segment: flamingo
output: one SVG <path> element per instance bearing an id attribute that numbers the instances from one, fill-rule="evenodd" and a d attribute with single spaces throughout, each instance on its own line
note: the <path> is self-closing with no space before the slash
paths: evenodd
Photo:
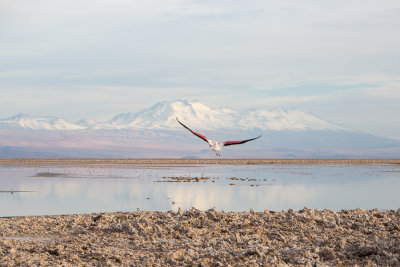
<path id="1" fill-rule="evenodd" d="M 220 152 L 224 146 L 236 145 L 243 144 L 250 141 L 257 139 L 261 137 L 261 135 L 260 135 L 257 137 L 249 139 L 243 140 L 234 141 L 230 141 L 220 142 L 211 140 L 200 134 L 192 130 L 181 122 L 180 122 L 178 118 L 176 118 L 176 119 L 180 125 L 181 125 L 195 135 L 201 139 L 209 144 L 210 149 L 211 149 L 215 152 L 217 156 L 221 156 L 220 153 Z"/>

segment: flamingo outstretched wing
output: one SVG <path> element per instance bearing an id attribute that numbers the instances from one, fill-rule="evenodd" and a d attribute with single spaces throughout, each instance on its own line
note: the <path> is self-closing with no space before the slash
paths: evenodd
<path id="1" fill-rule="evenodd" d="M 178 120 L 178 118 L 175 119 L 178 121 L 179 125 L 180 124 L 185 128 L 195 135 L 203 140 L 208 143 L 208 139 L 204 136 L 194 131 L 193 131 L 185 125 Z"/>
<path id="2" fill-rule="evenodd" d="M 235 145 L 241 144 L 257 139 L 261 137 L 261 134 L 260 136 L 253 138 L 244 140 L 232 141 L 227 141 L 223 142 L 223 144 L 224 146 Z"/>

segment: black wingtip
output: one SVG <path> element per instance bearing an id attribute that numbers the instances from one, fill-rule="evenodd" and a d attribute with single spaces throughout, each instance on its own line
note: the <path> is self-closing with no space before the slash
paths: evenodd
<path id="1" fill-rule="evenodd" d="M 263 135 L 259 135 L 259 136 L 253 139 L 254 140 L 258 139 Z"/>

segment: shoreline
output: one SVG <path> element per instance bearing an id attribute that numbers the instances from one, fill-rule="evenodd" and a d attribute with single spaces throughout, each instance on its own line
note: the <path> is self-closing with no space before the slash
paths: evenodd
<path id="1" fill-rule="evenodd" d="M 283 159 L 279 158 L 275 159 L 227 159 L 223 158 L 213 159 L 209 158 L 199 159 L 185 159 L 163 158 L 136 158 L 134 159 L 126 158 L 52 158 L 4 158 L 0 160 L 0 164 L 36 164 L 45 163 L 92 164 L 167 164 L 176 165 L 205 164 L 241 165 L 266 165 L 277 164 L 308 165 L 329 164 L 352 165 L 362 165 L 385 164 L 400 164 L 400 159 L 315 159 L 311 158 L 299 159 Z"/>
<path id="2" fill-rule="evenodd" d="M 342 265 L 379 266 L 394 266 L 400 264 L 400 209 L 387 211 L 358 209 L 337 211 L 304 209 L 300 210 L 252 212 L 228 212 L 211 210 L 201 211 L 193 208 L 187 211 L 167 212 L 147 211 L 100 213 L 47 216 L 33 216 L 0 218 L 0 257 L 4 266 L 59 265 L 98 265 L 121 266 L 132 265 L 173 266 L 180 265 L 223 266 L 262 265 L 273 266 L 297 265 L 306 266 L 338 266 Z"/>

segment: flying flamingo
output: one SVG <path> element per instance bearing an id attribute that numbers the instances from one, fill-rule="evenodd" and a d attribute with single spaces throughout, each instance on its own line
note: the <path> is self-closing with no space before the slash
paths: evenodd
<path id="1" fill-rule="evenodd" d="M 243 140 L 234 141 L 230 141 L 220 142 L 211 140 L 200 134 L 194 131 L 193 131 L 181 122 L 180 122 L 178 118 L 176 118 L 179 124 L 180 124 L 185 128 L 195 135 L 201 139 L 205 141 L 209 144 L 210 148 L 211 149 L 215 152 L 217 156 L 221 156 L 220 153 L 220 152 L 224 146 L 236 145 L 243 144 L 250 141 L 257 139 L 261 137 L 261 135 L 257 137 L 249 139 Z"/>

